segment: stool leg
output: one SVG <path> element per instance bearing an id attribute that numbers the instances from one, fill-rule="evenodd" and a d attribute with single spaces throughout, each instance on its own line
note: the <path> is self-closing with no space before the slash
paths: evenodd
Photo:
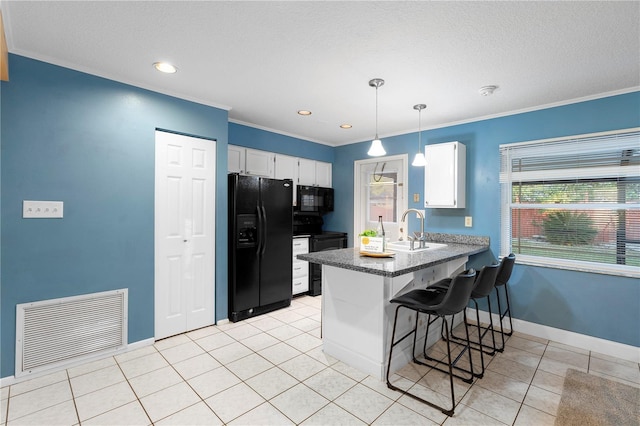
<path id="1" fill-rule="evenodd" d="M 504 350 L 505 344 L 505 340 L 504 338 L 505 334 L 503 326 L 503 315 L 500 300 L 500 294 L 499 287 L 496 287 L 496 295 L 498 308 L 498 312 L 500 323 L 500 331 L 502 342 L 502 347 Z"/>
<path id="2" fill-rule="evenodd" d="M 509 336 L 513 335 L 513 330 L 512 317 L 510 309 L 510 304 L 508 288 L 508 283 L 505 283 L 504 286 L 507 304 L 507 311 L 504 313 L 508 313 L 510 326 L 510 330 L 509 333 L 505 333 Z"/>

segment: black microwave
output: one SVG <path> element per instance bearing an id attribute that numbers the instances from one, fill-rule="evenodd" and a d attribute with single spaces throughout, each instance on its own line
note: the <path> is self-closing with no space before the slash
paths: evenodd
<path id="1" fill-rule="evenodd" d="M 333 211 L 334 209 L 334 192 L 333 188 L 329 188 L 312 186 L 307 186 L 297 185 L 297 197 L 296 210 L 303 212 L 316 212 L 322 214 Z"/>

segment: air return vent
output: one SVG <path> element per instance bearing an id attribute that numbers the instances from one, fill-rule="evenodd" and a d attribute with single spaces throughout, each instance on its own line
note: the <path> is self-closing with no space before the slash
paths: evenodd
<path id="1" fill-rule="evenodd" d="M 118 290 L 21 304 L 17 304 L 16 333 L 16 377 L 56 367 L 103 353 L 112 352 L 125 346 L 127 339 L 128 289 Z"/>

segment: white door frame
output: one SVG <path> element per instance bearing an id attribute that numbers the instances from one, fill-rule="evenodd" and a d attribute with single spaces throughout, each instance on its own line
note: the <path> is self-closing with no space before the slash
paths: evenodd
<path id="1" fill-rule="evenodd" d="M 401 154 L 390 156 L 362 159 L 354 161 L 354 219 L 353 223 L 354 241 L 354 246 L 358 247 L 359 243 L 358 235 L 363 229 L 360 220 L 362 216 L 362 210 L 364 207 L 361 202 L 362 198 L 360 192 L 362 186 L 360 169 L 364 166 L 381 162 L 390 161 L 402 161 L 402 185 L 398 192 L 402 197 L 400 206 L 401 208 L 398 214 L 401 215 L 408 207 L 408 154 Z M 401 227 L 400 235 L 406 239 L 406 227 Z"/>

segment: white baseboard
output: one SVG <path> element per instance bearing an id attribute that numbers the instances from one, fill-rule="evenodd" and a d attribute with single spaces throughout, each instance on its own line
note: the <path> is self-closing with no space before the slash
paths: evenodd
<path id="1" fill-rule="evenodd" d="M 513 318 L 513 329 L 518 332 L 580 348 L 638 363 L 640 363 L 640 348 L 633 346 L 573 332 Z M 484 323 L 489 323 L 489 316 L 488 312 L 480 310 L 480 321 Z M 475 318 L 475 313 L 473 309 L 467 307 L 467 317 L 470 319 Z M 499 323 L 499 316 L 496 314 L 492 314 L 494 326 Z M 505 318 L 507 323 L 503 320 L 503 326 L 508 324 L 508 318 Z"/>
<path id="2" fill-rule="evenodd" d="M 68 363 L 46 370 L 16 378 L 15 375 L 0 378 L 0 387 L 4 387 L 47 375 L 52 373 L 81 365 L 86 363 L 105 358 L 118 355 L 152 345 L 156 342 L 154 338 L 151 338 L 127 344 L 127 346 L 118 350 L 105 353 L 91 357 L 84 357 L 78 360 L 73 360 Z"/>

